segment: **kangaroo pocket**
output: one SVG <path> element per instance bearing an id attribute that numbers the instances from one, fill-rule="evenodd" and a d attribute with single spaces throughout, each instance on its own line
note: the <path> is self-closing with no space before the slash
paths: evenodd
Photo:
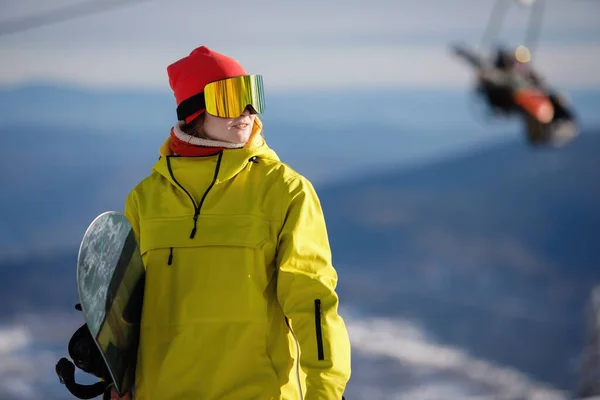
<path id="1" fill-rule="evenodd" d="M 140 398 L 163 399 L 256 399 L 279 398 L 280 384 L 260 341 L 255 338 L 263 333 L 261 324 L 206 322 L 202 324 L 151 329 L 144 330 L 145 341 L 154 343 L 145 347 L 139 366 L 138 393 L 144 394 Z"/>
<path id="2" fill-rule="evenodd" d="M 140 228 L 140 246 L 147 272 L 142 326 L 175 326 L 214 321 L 229 321 L 233 322 L 259 320 L 266 317 L 265 292 L 273 273 L 266 265 L 264 250 L 269 241 L 269 222 L 255 216 L 225 216 L 201 215 L 197 222 L 197 230 L 194 238 L 190 240 L 190 233 L 193 226 L 193 218 L 155 219 L 143 221 Z"/>
<path id="3" fill-rule="evenodd" d="M 143 311 L 138 370 L 139 393 L 162 399 L 187 398 L 278 398 L 280 385 L 265 348 L 265 340 L 268 335 L 267 290 L 274 274 L 269 261 L 274 253 L 268 221 L 252 216 L 223 216 L 201 215 L 197 222 L 197 230 L 194 239 L 189 239 L 193 223 L 192 217 L 143 220 L 140 226 L 140 247 L 146 270 L 146 284 Z M 181 382 L 176 390 L 172 392 L 169 382 Z"/>

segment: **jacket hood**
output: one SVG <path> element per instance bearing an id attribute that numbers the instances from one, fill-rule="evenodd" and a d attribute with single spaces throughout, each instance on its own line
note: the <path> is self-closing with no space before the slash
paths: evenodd
<path id="1" fill-rule="evenodd" d="M 160 158 L 154 165 L 153 170 L 159 173 L 173 183 L 172 175 L 169 170 L 170 166 L 166 159 L 177 160 L 177 164 L 184 166 L 191 164 L 197 165 L 199 174 L 205 169 L 212 175 L 215 171 L 215 167 L 214 163 L 219 163 L 218 172 L 215 183 L 226 181 L 232 178 L 245 168 L 252 159 L 266 159 L 274 161 L 280 161 L 279 157 L 267 144 L 262 135 L 262 123 L 258 117 L 255 117 L 252 133 L 247 145 L 245 147 L 237 149 L 225 149 L 218 153 L 209 156 L 185 157 L 174 155 L 170 149 L 171 138 L 169 137 L 163 144 L 160 149 Z"/>

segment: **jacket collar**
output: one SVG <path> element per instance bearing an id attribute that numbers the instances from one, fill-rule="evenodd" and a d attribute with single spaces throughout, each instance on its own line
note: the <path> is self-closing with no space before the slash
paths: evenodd
<path id="1" fill-rule="evenodd" d="M 164 142 L 160 149 L 161 156 L 152 169 L 159 173 L 173 183 L 167 160 L 169 157 L 171 163 L 175 162 L 185 169 L 189 165 L 193 173 L 202 174 L 205 170 L 212 177 L 214 172 L 216 160 L 221 157 L 216 183 L 227 181 L 241 172 L 254 157 L 258 159 L 262 158 L 279 161 L 277 154 L 269 147 L 261 134 L 262 128 L 262 123 L 256 116 L 251 137 L 245 147 L 237 149 L 224 149 L 220 152 L 214 155 L 193 157 L 184 157 L 173 155 L 170 149 L 170 137 Z"/>

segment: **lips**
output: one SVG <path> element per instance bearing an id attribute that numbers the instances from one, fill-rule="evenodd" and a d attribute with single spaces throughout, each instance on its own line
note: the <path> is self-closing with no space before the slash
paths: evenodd
<path id="1" fill-rule="evenodd" d="M 233 125 L 233 127 L 239 129 L 244 129 L 246 128 L 251 124 L 247 123 L 240 123 Z"/>

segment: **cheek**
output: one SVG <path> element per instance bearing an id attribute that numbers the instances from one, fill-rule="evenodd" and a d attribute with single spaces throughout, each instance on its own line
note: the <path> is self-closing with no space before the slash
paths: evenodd
<path id="1" fill-rule="evenodd" d="M 229 127 L 227 123 L 222 121 L 211 119 L 210 120 L 206 120 L 204 126 L 204 130 L 207 134 L 221 136 L 222 134 L 227 132 Z"/>
<path id="2" fill-rule="evenodd" d="M 206 118 L 202 126 L 204 131 L 209 131 L 213 129 L 213 125 L 212 121 L 208 118 Z"/>

